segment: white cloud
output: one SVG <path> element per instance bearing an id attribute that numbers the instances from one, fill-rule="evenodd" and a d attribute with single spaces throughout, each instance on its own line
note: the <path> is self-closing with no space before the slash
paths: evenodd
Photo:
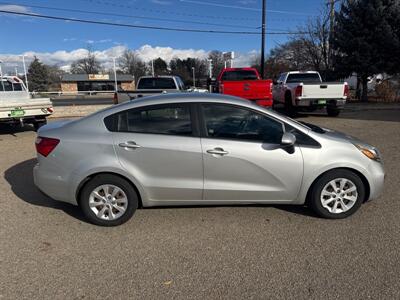
<path id="1" fill-rule="evenodd" d="M 14 12 L 23 13 L 27 13 L 31 12 L 27 7 L 20 5 L 0 5 L 0 10 Z"/>
<path id="2" fill-rule="evenodd" d="M 150 2 L 154 3 L 152 4 L 163 5 L 172 5 L 172 2 L 171 1 L 159 0 L 151 0 Z"/>
<path id="3" fill-rule="evenodd" d="M 79 48 L 71 51 L 61 50 L 53 52 L 40 52 L 30 51 L 19 54 L 0 54 L 0 59 L 3 63 L 3 68 L 7 71 L 11 73 L 15 66 L 18 66 L 18 69 L 22 69 L 22 61 L 21 54 L 26 55 L 26 61 L 28 65 L 35 55 L 43 62 L 50 65 L 57 65 L 64 70 L 68 71 L 71 63 L 76 60 L 86 57 L 88 50 L 83 48 Z M 146 45 L 143 46 L 135 50 L 139 57 L 147 62 L 153 59 L 160 57 L 168 62 L 172 59 L 175 58 L 185 59 L 191 57 L 202 59 L 206 59 L 209 53 L 210 52 L 202 49 L 177 49 L 170 47 L 165 47 Z M 127 48 L 126 46 L 118 45 L 104 50 L 97 50 L 93 52 L 102 65 L 106 68 L 112 68 L 112 57 L 120 57 Z M 254 50 L 243 53 L 235 53 L 234 67 L 249 66 L 254 60 L 258 52 Z"/>

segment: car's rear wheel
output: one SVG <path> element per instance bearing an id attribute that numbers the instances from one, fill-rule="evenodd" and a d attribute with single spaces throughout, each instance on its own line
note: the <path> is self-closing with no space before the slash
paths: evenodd
<path id="1" fill-rule="evenodd" d="M 343 170 L 334 170 L 327 173 L 320 177 L 315 183 L 311 192 L 309 202 L 313 210 L 321 217 L 332 219 L 339 219 L 348 217 L 357 211 L 363 202 L 365 195 L 365 187 L 363 182 L 359 176 L 350 170 L 341 169 Z"/>
<path id="2" fill-rule="evenodd" d="M 130 183 L 124 179 L 115 175 L 105 174 L 97 175 L 85 184 L 80 195 L 80 206 L 83 212 L 89 221 L 94 224 L 104 226 L 114 226 L 122 224 L 129 220 L 132 217 L 138 206 L 138 195 Z"/>

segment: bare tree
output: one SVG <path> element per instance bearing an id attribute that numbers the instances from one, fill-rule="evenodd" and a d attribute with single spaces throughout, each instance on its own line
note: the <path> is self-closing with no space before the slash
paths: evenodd
<path id="1" fill-rule="evenodd" d="M 330 56 L 330 47 L 329 42 L 330 32 L 329 11 L 325 8 L 318 17 L 309 20 L 305 26 L 299 28 L 299 31 L 304 32 L 303 34 L 295 38 L 295 39 L 300 41 L 304 49 L 305 60 L 313 69 L 318 71 L 327 77 L 330 77 L 333 71 L 333 65 Z"/>
<path id="2" fill-rule="evenodd" d="M 100 63 L 97 59 L 95 54 L 91 47 L 87 47 L 87 56 L 72 63 L 71 66 L 71 73 L 78 74 L 96 74 L 102 71 L 102 67 Z"/>
<path id="3" fill-rule="evenodd" d="M 121 69 L 125 74 L 129 74 L 134 76 L 135 80 L 136 80 L 140 77 L 146 75 L 147 71 L 146 63 L 143 61 L 135 51 L 128 49 L 124 51 L 124 52 L 120 58 L 118 64 Z"/>

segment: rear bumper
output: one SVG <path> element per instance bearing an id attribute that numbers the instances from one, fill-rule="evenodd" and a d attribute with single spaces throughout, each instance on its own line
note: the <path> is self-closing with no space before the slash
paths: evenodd
<path id="1" fill-rule="evenodd" d="M 295 102 L 296 102 L 296 106 L 301 107 L 324 107 L 328 106 L 333 107 L 342 108 L 346 105 L 346 100 L 344 99 L 296 99 Z"/>
<path id="2" fill-rule="evenodd" d="M 56 174 L 51 173 L 47 170 L 43 170 L 39 164 L 34 166 L 33 171 L 34 184 L 38 187 L 38 189 L 48 196 L 55 200 L 69 203 L 77 205 L 76 199 L 70 197 L 70 189 L 67 180 Z"/>
<path id="3" fill-rule="evenodd" d="M 273 105 L 273 100 L 271 99 L 257 99 L 259 100 L 255 99 L 257 100 L 251 100 L 253 101 L 258 105 L 264 107 L 272 107 Z"/>

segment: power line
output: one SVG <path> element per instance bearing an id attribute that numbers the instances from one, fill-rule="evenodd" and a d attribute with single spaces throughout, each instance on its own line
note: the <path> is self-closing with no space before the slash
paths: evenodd
<path id="1" fill-rule="evenodd" d="M 204 1 L 190 0 L 179 0 L 180 2 L 196 4 L 203 5 L 227 8 L 244 10 L 260 12 L 263 10 L 260 8 L 255 8 L 232 5 L 229 5 L 216 3 Z M 307 14 L 299 12 L 280 10 L 266 10 L 266 12 L 284 14 L 301 15 L 312 16 L 309 14 Z"/>
<path id="2" fill-rule="evenodd" d="M 108 13 L 97 11 L 89 11 L 76 9 L 60 8 L 46 6 L 42 6 L 27 4 L 21 4 L 30 8 L 34 8 L 50 10 L 70 12 L 74 12 L 87 14 L 91 14 L 109 16 L 125 17 L 130 18 L 145 19 L 149 20 L 162 21 L 180 23 L 207 25 L 226 27 L 236 27 L 252 29 L 256 29 L 255 27 L 242 25 L 226 24 L 213 23 L 205 22 L 191 21 L 179 20 L 175 20 L 164 18 L 149 17 L 132 15 L 120 14 L 112 13 Z M 15 5 L 15 3 L 5 2 L 0 1 L 0 4 L 9 5 Z"/>
<path id="3" fill-rule="evenodd" d="M 167 31 L 188 32 L 201 33 L 224 34 L 229 34 L 252 35 L 258 35 L 260 32 L 248 31 L 230 31 L 214 30 L 192 29 L 187 29 L 167 27 L 157 26 L 150 26 L 129 24 L 90 20 L 57 16 L 46 15 L 33 13 L 21 12 L 12 11 L 4 10 L 0 10 L 0 13 L 32 17 L 37 18 L 66 21 L 82 23 L 103 25 L 132 28 L 145 29 L 162 30 Z M 265 34 L 274 35 L 286 35 L 299 34 L 303 34 L 306 32 L 268 32 Z"/>
<path id="4" fill-rule="evenodd" d="M 174 15 L 190 17 L 206 18 L 213 19 L 218 19 L 235 20 L 254 21 L 254 18 L 240 17 L 231 17 L 211 15 L 202 15 L 190 13 L 183 13 L 174 11 L 170 11 L 157 9 L 146 8 L 142 7 L 126 5 L 127 4 L 122 4 L 119 2 L 112 2 L 101 0 L 82 0 L 84 1 L 98 4 L 116 7 L 133 9 L 134 10 L 140 10 L 153 13 L 171 14 Z"/>

